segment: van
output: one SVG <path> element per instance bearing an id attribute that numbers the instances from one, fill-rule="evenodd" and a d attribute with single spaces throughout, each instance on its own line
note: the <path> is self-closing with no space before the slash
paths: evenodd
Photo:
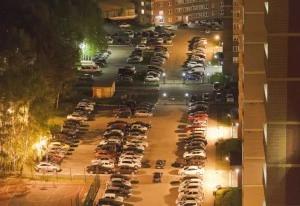
<path id="1" fill-rule="evenodd" d="M 100 67 L 96 65 L 93 61 L 81 61 L 81 65 L 78 70 L 81 72 L 86 73 L 102 73 L 102 71 Z"/>
<path id="2" fill-rule="evenodd" d="M 204 73 L 205 72 L 205 68 L 203 67 L 202 67 L 198 66 L 200 67 L 194 67 L 189 69 L 188 72 L 188 73 L 192 73 L 197 72 Z"/>

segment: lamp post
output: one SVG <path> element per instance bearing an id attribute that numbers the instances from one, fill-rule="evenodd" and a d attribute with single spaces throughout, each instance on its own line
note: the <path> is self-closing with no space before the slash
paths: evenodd
<path id="1" fill-rule="evenodd" d="M 218 43 L 218 46 L 220 46 L 220 36 L 219 35 L 215 35 L 214 38 Z"/>
<path id="2" fill-rule="evenodd" d="M 185 93 L 185 102 L 187 106 L 188 104 L 188 100 L 189 94 L 187 93 Z"/>
<path id="3" fill-rule="evenodd" d="M 208 83 L 210 83 L 210 74 L 208 72 L 207 75 Z"/>
<path id="4" fill-rule="evenodd" d="M 182 73 L 183 80 L 183 84 L 185 84 L 185 79 L 186 73 L 184 73 L 186 72 Z"/>
<path id="5" fill-rule="evenodd" d="M 229 114 L 226 115 L 230 118 L 231 132 L 231 138 L 233 138 L 233 127 L 232 116 Z"/>
<path id="6" fill-rule="evenodd" d="M 166 74 L 164 71 L 162 74 L 163 80 L 163 84 L 165 84 Z"/>
<path id="7" fill-rule="evenodd" d="M 167 93 L 164 92 L 163 95 L 164 101 L 164 105 L 166 105 L 166 101 Z"/>

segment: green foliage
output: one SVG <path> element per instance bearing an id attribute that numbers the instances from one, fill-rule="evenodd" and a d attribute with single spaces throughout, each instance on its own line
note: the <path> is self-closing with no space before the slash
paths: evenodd
<path id="1" fill-rule="evenodd" d="M 228 83 L 230 81 L 229 78 L 222 73 L 214 73 L 210 78 L 210 82 L 212 83 L 216 82 L 220 82 L 222 84 Z"/>
<path id="2" fill-rule="evenodd" d="M 107 49 L 104 32 L 102 15 L 96 0 L 41 0 L 37 1 L 29 0 L 11 0 L 9 1 L 0 1 L 0 96 L 1 100 L 0 105 L 0 152 L 9 156 L 1 155 L 0 162 L 7 161 L 13 162 L 15 168 L 25 163 L 35 155 L 31 145 L 39 141 L 40 136 L 47 134 L 49 128 L 48 120 L 52 113 L 54 104 L 58 107 L 60 97 L 67 93 L 70 88 L 70 83 L 75 76 L 75 72 L 74 67 L 80 56 L 80 50 L 79 46 L 81 42 L 85 41 L 90 44 L 90 54 Z"/>
<path id="3" fill-rule="evenodd" d="M 241 189 L 237 188 L 221 188 L 216 191 L 215 204 L 215 206 L 241 206 L 242 204 L 242 194 Z"/>

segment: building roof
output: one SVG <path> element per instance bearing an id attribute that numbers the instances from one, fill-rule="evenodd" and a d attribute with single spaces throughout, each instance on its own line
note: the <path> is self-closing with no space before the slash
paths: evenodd
<path id="1" fill-rule="evenodd" d="M 99 3 L 99 5 L 102 11 L 108 11 L 120 9 L 133 9 L 135 8 L 134 5 L 131 0 L 100 0 Z"/>

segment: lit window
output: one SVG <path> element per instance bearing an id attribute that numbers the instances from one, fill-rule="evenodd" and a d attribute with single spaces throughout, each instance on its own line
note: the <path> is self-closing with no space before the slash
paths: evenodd
<path id="1" fill-rule="evenodd" d="M 239 52 L 239 46 L 233 46 L 233 52 Z"/>
<path id="2" fill-rule="evenodd" d="M 159 11 L 159 15 L 162 16 L 163 15 L 163 11 Z"/>
<path id="3" fill-rule="evenodd" d="M 268 44 L 264 44 L 265 53 L 267 58 L 268 58 Z"/>
<path id="4" fill-rule="evenodd" d="M 144 6 L 144 1 L 141 1 L 141 6 Z"/>
<path id="5" fill-rule="evenodd" d="M 169 1 L 168 4 L 168 6 L 172 6 L 172 2 Z"/>
<path id="6" fill-rule="evenodd" d="M 233 57 L 233 63 L 239 63 L 239 57 Z"/>
<path id="7" fill-rule="evenodd" d="M 144 9 L 141 9 L 141 14 L 144 14 Z"/>
<path id="8" fill-rule="evenodd" d="M 169 17 L 168 20 L 169 23 L 173 22 L 172 21 L 172 17 Z"/>
<path id="9" fill-rule="evenodd" d="M 264 90 L 266 102 L 268 102 L 268 84 L 264 84 Z"/>
<path id="10" fill-rule="evenodd" d="M 269 3 L 267 2 L 265 2 L 265 8 L 268 15 L 269 12 Z"/>

